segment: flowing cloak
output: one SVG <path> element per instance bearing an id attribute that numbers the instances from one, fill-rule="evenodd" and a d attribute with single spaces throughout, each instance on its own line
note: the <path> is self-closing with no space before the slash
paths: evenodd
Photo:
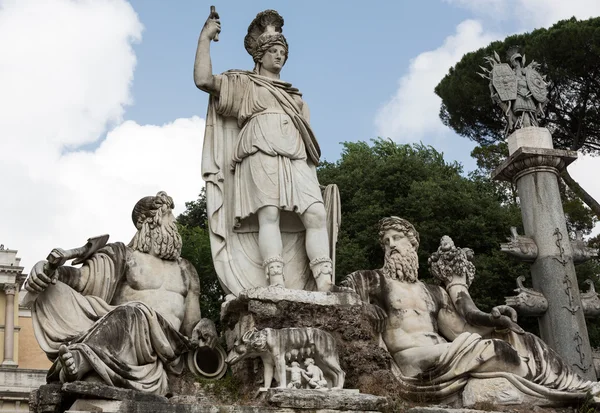
<path id="1" fill-rule="evenodd" d="M 398 365 L 392 360 L 391 370 L 398 380 L 401 393 L 409 399 L 420 400 L 444 401 L 461 391 L 466 385 L 469 378 L 505 378 L 520 391 L 528 395 L 556 401 L 566 401 L 584 399 L 596 383 L 583 379 L 572 370 L 561 357 L 536 336 L 530 333 L 518 334 L 512 332 L 502 334 L 494 333 L 488 338 L 482 338 L 479 334 L 466 332 L 461 334 L 452 341 L 450 347 L 442 354 L 434 367 L 414 377 L 405 376 Z M 386 280 L 379 270 L 355 271 L 347 277 L 343 285 L 356 291 L 363 301 L 385 309 L 387 305 L 383 301 Z M 478 371 L 481 364 L 493 360 L 503 367 L 499 371 L 489 372 Z M 525 378 L 514 373 L 520 363 L 514 358 L 519 358 L 527 363 L 528 371 Z"/>
<path id="2" fill-rule="evenodd" d="M 314 290 L 316 286 L 312 277 L 306 253 L 304 228 L 298 216 L 315 202 L 325 203 L 328 216 L 328 230 L 330 241 L 330 253 L 332 257 L 339 223 L 339 197 L 336 186 L 325 191 L 329 197 L 324 200 L 316 176 L 316 167 L 319 161 L 320 149 L 308 121 L 307 104 L 302 104 L 300 92 L 290 84 L 245 71 L 229 71 L 219 76 L 221 87 L 219 96 L 210 96 L 207 116 L 202 159 L 202 174 L 206 184 L 207 210 L 213 261 L 220 283 L 226 293 L 238 295 L 242 290 L 269 285 L 258 246 L 258 223 L 256 212 L 261 206 L 272 205 L 281 209 L 280 223 L 287 288 L 307 290 Z"/>
<path id="3" fill-rule="evenodd" d="M 190 340 L 173 328 L 165 318 L 141 302 L 132 302 L 116 306 L 110 304 L 118 287 L 127 275 L 132 250 L 120 242 L 106 245 L 84 264 L 89 270 L 89 278 L 85 281 L 69 274 L 40 294 L 32 305 L 32 318 L 35 336 L 42 349 L 54 363 L 48 374 L 48 381 L 58 381 L 62 364 L 57 360 L 60 344 L 69 344 L 70 348 L 75 349 L 88 361 L 98 376 L 107 384 L 157 394 L 167 394 L 167 370 L 180 374 L 183 364 L 180 355 L 191 349 Z M 180 266 L 183 275 L 191 273 L 183 261 Z"/>

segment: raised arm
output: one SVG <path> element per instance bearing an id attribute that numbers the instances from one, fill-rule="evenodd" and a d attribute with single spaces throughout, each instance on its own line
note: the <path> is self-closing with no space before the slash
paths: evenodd
<path id="1" fill-rule="evenodd" d="M 212 11 L 205 23 L 199 37 L 194 66 L 194 82 L 199 89 L 214 95 L 218 95 L 220 88 L 220 80 L 212 74 L 212 66 L 210 54 L 210 42 L 217 36 L 221 29 L 218 13 L 216 11 Z"/>

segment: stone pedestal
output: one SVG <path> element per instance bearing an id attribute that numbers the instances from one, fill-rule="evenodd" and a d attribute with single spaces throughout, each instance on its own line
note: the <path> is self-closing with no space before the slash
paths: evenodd
<path id="1" fill-rule="evenodd" d="M 221 312 L 222 326 L 226 340 L 227 350 L 230 351 L 247 330 L 254 328 L 260 329 L 267 328 L 278 329 L 292 327 L 315 327 L 330 333 L 335 337 L 341 368 L 347 373 L 344 388 L 359 389 L 363 393 L 383 392 L 396 384 L 396 380 L 390 370 L 391 359 L 389 353 L 379 345 L 380 340 L 366 307 L 357 294 L 350 292 L 313 292 L 270 287 L 252 289 L 243 292 L 236 298 L 223 304 Z M 233 374 L 248 386 L 247 392 L 252 392 L 263 386 L 262 379 L 262 364 L 258 359 L 241 361 L 232 367 Z"/>
<path id="2" fill-rule="evenodd" d="M 493 178 L 517 183 L 525 235 L 534 241 L 538 250 L 537 257 L 531 267 L 533 288 L 544 295 L 548 302 L 548 310 L 539 318 L 541 338 L 555 350 L 581 375 L 591 380 L 595 380 L 595 374 L 592 362 L 591 350 L 574 267 L 572 247 L 570 243 L 560 196 L 557 176 L 578 156 L 575 151 L 557 150 L 547 146 L 549 133 L 545 128 L 527 128 L 522 130 L 518 130 L 508 138 L 512 152 L 507 160 L 502 163 L 493 173 Z"/>
<path id="3" fill-rule="evenodd" d="M 382 411 L 387 406 L 387 402 L 386 398 L 367 394 L 362 394 L 357 391 L 341 390 L 324 390 L 282 389 L 269 389 L 267 393 L 267 400 L 270 404 L 278 407 L 311 410 L 325 409 L 330 410 L 346 411 L 375 412 Z"/>
<path id="4" fill-rule="evenodd" d="M 32 393 L 30 404 L 30 413 L 90 413 L 94 412 L 115 413 L 243 413 L 307 413 L 376 412 L 385 410 L 387 402 L 385 398 L 348 391 L 293 390 L 271 390 L 242 404 L 228 404 L 216 402 L 209 394 L 205 396 L 179 395 L 168 398 L 146 394 L 141 392 L 116 388 L 101 384 L 82 382 L 75 382 L 62 385 L 58 384 L 44 385 Z"/>

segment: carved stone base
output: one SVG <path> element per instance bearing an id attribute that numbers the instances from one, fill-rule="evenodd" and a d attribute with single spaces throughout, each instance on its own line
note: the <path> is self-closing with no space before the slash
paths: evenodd
<path id="1" fill-rule="evenodd" d="M 375 393 L 386 396 L 385 391 L 395 384 L 395 379 L 390 370 L 391 359 L 387 351 L 379 346 L 379 337 L 368 314 L 366 306 L 354 292 L 310 292 L 274 287 L 253 289 L 241 293 L 238 297 L 223 304 L 221 313 L 222 325 L 226 340 L 227 350 L 230 351 L 241 338 L 245 332 L 253 328 L 261 329 L 268 328 L 279 329 L 293 327 L 315 327 L 332 334 L 335 339 L 341 367 L 346 374 L 345 388 L 357 388 L 363 393 Z M 250 393 L 262 387 L 268 387 L 263 382 L 262 364 L 259 359 L 246 359 L 233 366 L 232 373 L 249 387 L 244 391 Z M 274 380 L 271 387 L 278 385 Z"/>
<path id="2" fill-rule="evenodd" d="M 30 395 L 30 413 L 90 413 L 94 412 L 113 413 L 227 413 L 292 413 L 299 412 L 332 413 L 340 412 L 353 413 L 357 411 L 374 412 L 382 411 L 387 402 L 385 398 L 360 394 L 355 391 L 334 391 L 306 390 L 286 391 L 269 390 L 265 397 L 255 397 L 251 405 L 228 405 L 211 402 L 207 398 L 188 395 L 176 396 L 169 398 L 151 395 L 135 391 L 116 388 L 101 384 L 93 384 L 85 382 L 75 382 L 62 385 L 58 384 L 44 385 Z M 286 392 L 294 393 L 290 396 L 286 395 Z"/>
<path id="3" fill-rule="evenodd" d="M 523 393 L 514 386 L 505 378 L 477 379 L 471 378 L 465 387 L 462 396 L 463 406 L 468 408 L 484 404 L 498 406 L 514 405 L 529 406 L 560 406 L 561 404 L 550 400 L 532 396 Z"/>
<path id="4" fill-rule="evenodd" d="M 362 394 L 357 391 L 339 390 L 278 389 L 269 389 L 267 392 L 267 400 L 270 404 L 278 407 L 302 409 L 328 409 L 354 411 L 369 412 L 381 411 L 387 406 L 387 398 L 381 397 L 368 394 Z"/>
<path id="5" fill-rule="evenodd" d="M 510 156 L 520 147 L 528 147 L 549 149 L 553 149 L 552 137 L 548 129 L 537 127 L 525 127 L 527 128 L 518 129 L 507 138 L 507 142 Z"/>

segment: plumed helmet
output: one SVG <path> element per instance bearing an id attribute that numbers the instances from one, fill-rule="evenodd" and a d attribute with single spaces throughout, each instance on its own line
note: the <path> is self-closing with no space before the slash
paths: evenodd
<path id="1" fill-rule="evenodd" d="M 256 18 L 249 25 L 247 34 L 244 40 L 244 45 L 246 50 L 253 58 L 256 63 L 260 60 L 268 48 L 276 44 L 282 45 L 286 51 L 286 60 L 288 53 L 288 45 L 287 41 L 282 33 L 282 28 L 284 24 L 284 19 L 276 10 L 266 10 L 257 14 Z"/>

